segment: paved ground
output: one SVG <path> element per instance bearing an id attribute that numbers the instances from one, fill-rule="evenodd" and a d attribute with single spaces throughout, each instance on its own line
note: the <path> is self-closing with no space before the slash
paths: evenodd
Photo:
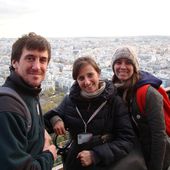
<path id="1" fill-rule="evenodd" d="M 55 167 L 51 170 L 62 170 L 62 165 L 60 165 Z"/>

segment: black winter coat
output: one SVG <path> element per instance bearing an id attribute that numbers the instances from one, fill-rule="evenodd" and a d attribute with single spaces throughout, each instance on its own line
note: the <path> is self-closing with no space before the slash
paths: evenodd
<path id="1" fill-rule="evenodd" d="M 88 170 L 92 170 L 99 169 L 108 170 L 109 165 L 116 163 L 119 160 L 127 155 L 132 148 L 134 139 L 134 132 L 130 121 L 128 112 L 126 107 L 123 103 L 120 97 L 116 95 L 116 93 L 112 83 L 107 81 L 105 90 L 101 95 L 95 98 L 91 99 L 87 99 L 83 98 L 80 94 L 80 89 L 78 84 L 74 84 L 71 89 L 70 94 L 66 96 L 61 104 L 56 108 L 52 110 L 45 114 L 45 118 L 48 122 L 53 116 L 57 115 L 64 121 L 66 129 L 67 127 L 74 141 L 70 148 L 66 162 L 65 161 L 66 170 L 81 170 L 85 169 Z M 94 112 L 104 101 L 108 101 L 105 105 L 99 112 L 90 122 L 87 126 L 87 132 L 93 134 L 94 136 L 99 135 L 108 134 L 112 134 L 112 140 L 105 143 L 101 143 L 97 145 L 77 145 L 77 134 L 84 133 L 84 126 L 83 122 L 78 114 L 76 110 L 76 105 L 86 123 L 90 117 Z M 76 157 L 78 153 L 83 150 L 89 150 L 93 151 L 95 158 L 96 164 L 89 167 L 83 168 L 79 161 Z"/>
<path id="2" fill-rule="evenodd" d="M 26 125 L 27 121 L 25 117 L 19 112 L 22 112 L 21 108 L 17 101 L 8 96 L 0 96 L 0 134 L 1 138 L 0 145 L 0 169 L 5 170 L 47 170 L 51 170 L 53 166 L 54 160 L 52 154 L 48 151 L 43 151 L 44 143 L 44 124 L 42 115 L 38 113 L 37 107 L 39 104 L 39 99 L 38 95 L 41 89 L 39 88 L 33 88 L 24 83 L 19 77 L 19 76 L 12 72 L 5 82 L 4 86 L 9 87 L 13 89 L 18 92 L 18 93 L 22 98 L 25 102 L 31 114 L 32 121 L 32 125 L 29 131 Z"/>
<path id="3" fill-rule="evenodd" d="M 134 88 L 138 88 L 146 84 L 151 84 L 151 85 L 148 89 L 146 96 L 146 101 L 143 103 L 146 103 L 145 114 L 141 114 L 138 107 L 136 99 L 136 94 L 133 94 L 130 102 L 129 107 L 132 112 L 133 120 L 135 120 L 135 126 L 134 126 L 137 131 L 141 145 L 145 160 L 148 170 L 167 170 L 170 165 L 170 140 L 168 136 L 166 135 L 163 108 L 163 102 L 162 97 L 156 89 L 157 88 L 161 85 L 162 81 L 155 77 L 149 73 L 142 71 L 140 71 L 140 80 L 136 83 Z M 118 92 L 121 97 L 124 92 L 123 89 L 119 88 L 118 87 Z"/>

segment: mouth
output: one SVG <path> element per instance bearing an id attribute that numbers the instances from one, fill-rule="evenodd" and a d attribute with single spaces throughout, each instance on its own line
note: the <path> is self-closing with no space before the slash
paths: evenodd
<path id="1" fill-rule="evenodd" d="M 30 74 L 30 77 L 35 80 L 37 80 L 41 78 L 41 75 L 39 74 Z"/>
<path id="2" fill-rule="evenodd" d="M 86 89 L 90 89 L 94 86 L 91 84 L 85 87 Z"/>
<path id="3" fill-rule="evenodd" d="M 127 73 L 127 70 L 120 70 L 119 73 Z"/>
<path id="4" fill-rule="evenodd" d="M 41 75 L 43 73 L 39 72 L 29 72 L 29 74 L 34 75 Z"/>
<path id="5" fill-rule="evenodd" d="M 129 73 L 126 72 L 119 72 L 119 75 L 125 75 Z"/>
<path id="6" fill-rule="evenodd" d="M 33 77 L 40 77 L 42 74 L 43 73 L 37 72 L 29 72 L 29 75 Z"/>
<path id="7" fill-rule="evenodd" d="M 95 86 L 92 85 L 87 87 L 86 86 L 85 90 L 90 93 L 95 91 Z"/>

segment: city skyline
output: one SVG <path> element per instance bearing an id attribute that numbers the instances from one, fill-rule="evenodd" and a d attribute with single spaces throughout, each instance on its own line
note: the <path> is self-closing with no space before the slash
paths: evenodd
<path id="1" fill-rule="evenodd" d="M 0 0 L 0 38 L 14 38 L 19 37 L 23 34 L 30 32 L 35 32 L 42 35 L 46 37 L 95 37 L 130 36 L 157 35 L 170 36 L 170 24 L 168 21 L 168 16 L 170 16 L 169 4 L 168 0 L 156 0 L 158 1 L 150 0 L 103 0 L 56 0 L 35 0 L 23 0 L 25 1 L 17 0 Z"/>
<path id="2" fill-rule="evenodd" d="M 170 74 L 170 57 L 169 59 L 170 51 L 170 36 L 143 36 L 145 37 L 137 36 L 139 37 L 105 38 L 57 38 L 53 38 L 49 39 L 52 47 L 52 57 L 48 67 L 46 78 L 42 85 L 43 89 L 55 88 L 55 84 L 67 91 L 71 85 L 73 81 L 71 74 L 72 66 L 75 59 L 81 56 L 89 55 L 95 59 L 102 71 L 101 73 L 101 77 L 111 79 L 112 75 L 111 63 L 113 54 L 117 47 L 124 46 L 131 46 L 137 52 L 139 60 L 140 69 L 147 71 L 153 74 L 163 80 L 163 86 L 170 86 L 169 76 Z M 0 84 L 2 85 L 9 74 L 9 70 L 11 51 L 11 47 L 15 39 L 8 38 L 0 39 L 0 68 L 1 66 L 0 75 Z"/>

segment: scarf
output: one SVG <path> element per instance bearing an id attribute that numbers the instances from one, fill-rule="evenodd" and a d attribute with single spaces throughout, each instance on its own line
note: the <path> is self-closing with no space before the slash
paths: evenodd
<path id="1" fill-rule="evenodd" d="M 90 99 L 93 98 L 98 97 L 104 90 L 106 86 L 106 83 L 104 81 L 100 81 L 99 84 L 99 89 L 96 91 L 92 93 L 88 93 L 82 90 L 81 92 L 81 96 L 84 96 L 82 97 Z"/>

